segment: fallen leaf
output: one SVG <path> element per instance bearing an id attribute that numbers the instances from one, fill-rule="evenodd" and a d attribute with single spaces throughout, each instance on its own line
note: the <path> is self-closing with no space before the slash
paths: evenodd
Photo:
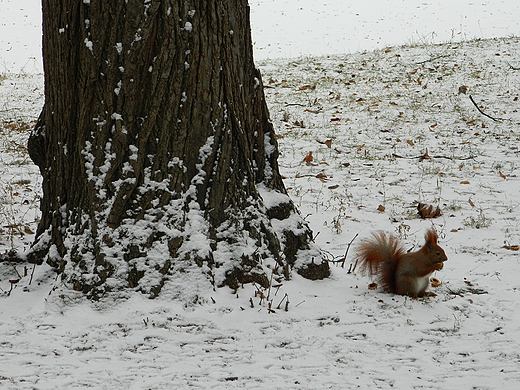
<path id="1" fill-rule="evenodd" d="M 26 234 L 30 234 L 30 235 L 34 234 L 34 231 L 31 230 L 29 226 L 24 226 L 24 231 Z"/>
<path id="2" fill-rule="evenodd" d="M 323 141 L 322 141 L 318 139 L 315 140 L 318 142 L 318 143 L 326 145 L 329 148 L 331 148 L 332 142 L 332 140 L 330 139 Z"/>
<path id="3" fill-rule="evenodd" d="M 303 161 L 307 163 L 308 163 L 312 162 L 314 158 L 313 157 L 312 153 L 314 152 L 310 151 L 307 155 L 307 156 L 304 157 Z"/>
<path id="4" fill-rule="evenodd" d="M 423 203 L 419 203 L 417 207 L 420 217 L 424 219 L 431 218 L 436 218 L 442 215 L 440 208 L 432 205 L 428 205 Z"/>
<path id="5" fill-rule="evenodd" d="M 431 159 L 431 158 L 428 153 L 428 149 L 426 147 L 425 153 L 421 156 L 419 157 L 419 161 L 422 161 L 426 159 Z"/>
<path id="6" fill-rule="evenodd" d="M 386 210 L 385 206 L 381 205 L 379 205 L 377 209 L 378 211 L 383 212 Z"/>

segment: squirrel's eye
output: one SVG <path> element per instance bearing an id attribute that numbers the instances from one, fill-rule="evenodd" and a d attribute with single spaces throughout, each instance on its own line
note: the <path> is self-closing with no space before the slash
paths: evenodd
<path id="1" fill-rule="evenodd" d="M 441 254 L 438 250 L 436 253 L 436 256 L 440 256 Z"/>

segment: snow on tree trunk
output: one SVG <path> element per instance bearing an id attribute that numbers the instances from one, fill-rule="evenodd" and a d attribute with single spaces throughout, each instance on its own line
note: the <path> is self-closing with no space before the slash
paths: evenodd
<path id="1" fill-rule="evenodd" d="M 110 291 L 131 288 L 156 296 L 165 285 L 192 271 L 217 286 L 226 285 L 236 288 L 242 283 L 254 282 L 266 287 L 272 278 L 288 278 L 292 267 L 311 279 L 327 277 L 329 270 L 312 241 L 312 234 L 287 195 L 277 164 L 278 147 L 266 105 L 260 73 L 254 68 L 247 0 L 61 0 L 43 0 L 43 52 L 45 76 L 45 106 L 29 142 L 29 152 L 43 175 L 42 217 L 29 259 L 37 264 L 46 261 L 58 269 L 63 282 L 95 299 Z"/>

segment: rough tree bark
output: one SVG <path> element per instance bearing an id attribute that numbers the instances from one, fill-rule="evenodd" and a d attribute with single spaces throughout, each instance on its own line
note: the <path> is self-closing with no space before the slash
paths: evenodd
<path id="1" fill-rule="evenodd" d="M 287 195 L 277 164 L 277 143 L 266 105 L 261 77 L 253 62 L 247 0 L 43 0 L 43 53 L 45 76 L 45 104 L 29 143 L 30 154 L 43 176 L 42 217 L 29 258 L 36 263 L 48 262 L 61 273 L 61 279 L 74 289 L 96 298 L 108 291 L 130 288 L 155 296 L 181 273 L 197 269 L 215 285 L 228 285 L 236 289 L 241 283 L 252 282 L 267 286 L 272 277 L 288 278 L 292 267 L 311 279 L 327 277 L 329 270 L 312 241 L 312 234 Z"/>

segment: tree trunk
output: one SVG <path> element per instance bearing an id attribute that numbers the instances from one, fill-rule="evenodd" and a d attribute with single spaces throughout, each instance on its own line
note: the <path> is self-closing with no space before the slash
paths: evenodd
<path id="1" fill-rule="evenodd" d="M 237 286 L 252 281 L 266 287 L 272 278 L 288 278 L 293 267 L 314 277 L 327 277 L 329 270 L 312 241 L 312 233 L 287 195 L 277 164 L 277 143 L 266 105 L 261 77 L 253 62 L 247 0 L 43 0 L 43 53 L 45 76 L 45 105 L 29 143 L 30 154 L 43 175 L 42 217 L 29 258 L 36 263 L 46 261 L 58 269 L 64 282 L 96 299 L 108 291 L 131 288 L 156 296 L 164 286 L 186 271 L 200 272 L 215 285 Z"/>

